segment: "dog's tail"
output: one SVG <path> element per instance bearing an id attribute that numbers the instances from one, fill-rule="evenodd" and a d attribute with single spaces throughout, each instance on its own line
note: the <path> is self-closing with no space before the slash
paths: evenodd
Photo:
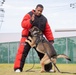
<path id="1" fill-rule="evenodd" d="M 72 60 L 66 55 L 64 54 L 60 54 L 56 56 L 58 57 L 56 58 L 64 58 L 70 61 Z"/>

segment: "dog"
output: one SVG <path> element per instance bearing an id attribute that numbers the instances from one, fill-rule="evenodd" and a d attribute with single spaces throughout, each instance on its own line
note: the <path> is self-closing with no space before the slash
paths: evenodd
<path id="1" fill-rule="evenodd" d="M 54 72 L 56 72 L 56 68 L 59 72 L 61 71 L 57 68 L 56 63 L 57 58 L 64 58 L 70 61 L 72 60 L 67 56 L 68 55 L 62 54 L 58 55 L 54 48 L 54 46 L 52 44 L 51 45 L 49 41 L 45 39 L 42 32 L 38 27 L 34 26 L 29 30 L 30 34 L 30 35 L 26 41 L 31 47 L 35 47 L 37 51 L 44 54 L 44 55 L 40 62 L 41 66 L 41 73 L 44 72 L 45 72 L 44 66 L 47 64 L 50 64 L 48 63 L 52 62 L 54 66 Z"/>

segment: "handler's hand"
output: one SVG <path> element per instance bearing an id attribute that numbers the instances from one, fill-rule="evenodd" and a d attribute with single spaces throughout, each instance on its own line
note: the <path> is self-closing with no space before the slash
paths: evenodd
<path id="1" fill-rule="evenodd" d="M 49 41 L 51 45 L 52 43 L 53 45 L 54 41 Z"/>
<path id="2" fill-rule="evenodd" d="M 35 14 L 33 14 L 31 18 L 31 21 L 34 21 L 35 19 Z"/>

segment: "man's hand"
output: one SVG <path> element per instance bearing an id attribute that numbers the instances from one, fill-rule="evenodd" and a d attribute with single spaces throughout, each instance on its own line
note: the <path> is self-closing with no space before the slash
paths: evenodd
<path id="1" fill-rule="evenodd" d="M 48 42 L 50 42 L 50 44 L 52 44 L 54 43 L 54 40 L 52 40 Z"/>
<path id="2" fill-rule="evenodd" d="M 31 18 L 31 21 L 34 21 L 35 19 L 35 14 L 33 14 Z"/>
<path id="3" fill-rule="evenodd" d="M 31 25 L 35 19 L 35 14 L 33 14 L 30 20 Z"/>

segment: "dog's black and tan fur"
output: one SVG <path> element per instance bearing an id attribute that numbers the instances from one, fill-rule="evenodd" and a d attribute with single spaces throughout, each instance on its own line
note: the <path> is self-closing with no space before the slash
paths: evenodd
<path id="1" fill-rule="evenodd" d="M 30 31 L 31 36 L 28 37 L 28 40 L 25 41 L 28 42 L 31 47 L 36 47 L 36 50 L 44 54 L 44 56 L 41 60 L 40 62 L 41 66 L 41 72 L 45 72 L 44 65 L 50 63 L 51 61 L 54 65 L 55 63 L 54 68 L 54 72 L 56 72 L 56 65 L 55 67 L 56 63 L 56 59 L 59 58 L 66 58 L 68 60 L 72 60 L 67 56 L 63 54 L 59 55 L 58 56 L 52 44 L 49 43 L 43 36 L 42 32 L 35 26 L 31 28 Z"/>

